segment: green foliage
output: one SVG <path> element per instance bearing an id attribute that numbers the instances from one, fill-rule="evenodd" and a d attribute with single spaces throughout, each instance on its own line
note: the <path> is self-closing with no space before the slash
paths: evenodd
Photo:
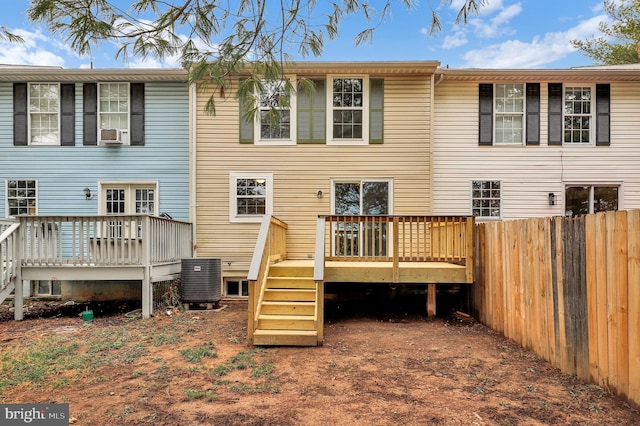
<path id="1" fill-rule="evenodd" d="M 215 358 L 219 355 L 214 351 L 215 346 L 211 341 L 205 345 L 197 348 L 188 348 L 180 351 L 180 355 L 184 357 L 188 361 L 194 363 L 200 362 L 204 357 L 211 358 Z"/>
<path id="2" fill-rule="evenodd" d="M 214 0 L 179 0 L 168 2 L 161 0 L 132 0 L 128 9 L 119 8 L 110 0 L 32 0 L 26 14 L 32 22 L 43 23 L 53 33 L 68 41 L 72 49 L 81 55 L 90 55 L 93 47 L 110 41 L 119 46 L 116 56 L 126 60 L 132 54 L 142 58 L 153 57 L 160 59 L 168 57 L 179 57 L 183 66 L 190 71 L 189 83 L 208 83 L 210 94 L 207 111 L 215 113 L 215 99 L 219 95 L 224 97 L 229 92 L 231 76 L 242 74 L 252 77 L 243 91 L 253 95 L 249 88 L 255 88 L 257 78 L 283 79 L 286 64 L 295 56 L 303 58 L 316 57 L 321 54 L 326 41 L 339 38 L 339 27 L 347 16 L 360 16 L 367 25 L 355 36 L 355 45 L 373 41 L 374 31 L 391 17 L 392 0 L 378 1 L 375 8 L 369 0 L 335 0 L 330 3 L 322 2 L 297 0 L 238 0 L 234 2 L 221 2 Z M 475 15 L 487 0 L 463 0 L 455 24 L 466 23 L 471 15 Z M 431 34 L 442 31 L 438 10 L 453 5 L 453 0 L 443 0 L 431 6 Z M 402 6 L 410 11 L 418 0 L 399 0 Z"/>
<path id="3" fill-rule="evenodd" d="M 583 41 L 574 39 L 571 44 L 587 56 L 599 64 L 615 65 L 636 63 L 640 62 L 639 54 L 640 46 L 640 0 L 604 0 L 604 10 L 611 19 L 611 22 L 601 22 L 600 27 L 603 36 Z"/>

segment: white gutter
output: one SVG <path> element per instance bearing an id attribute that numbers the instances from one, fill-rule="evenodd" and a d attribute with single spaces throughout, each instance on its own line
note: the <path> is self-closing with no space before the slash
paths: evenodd
<path id="1" fill-rule="evenodd" d="M 197 192 L 196 190 L 197 184 L 196 149 L 197 145 L 197 92 L 195 83 L 191 84 L 189 89 L 190 95 L 190 115 L 191 119 L 190 126 L 190 152 L 191 150 L 189 185 L 190 197 L 189 195 L 190 202 L 189 215 L 192 226 L 193 257 L 197 257 L 197 216 L 196 212 L 197 208 Z"/>

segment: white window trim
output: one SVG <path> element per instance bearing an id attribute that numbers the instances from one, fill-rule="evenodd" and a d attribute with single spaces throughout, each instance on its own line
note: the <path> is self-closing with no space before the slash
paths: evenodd
<path id="1" fill-rule="evenodd" d="M 486 178 L 478 178 L 476 179 L 472 179 L 469 183 L 469 207 L 470 215 L 477 221 L 493 221 L 502 220 L 504 213 L 504 205 L 503 201 L 504 193 L 504 183 L 502 179 Z M 500 183 L 500 216 L 473 216 L 473 182 L 477 181 L 481 182 L 492 181 L 496 181 Z"/>
<path id="2" fill-rule="evenodd" d="M 97 126 L 98 130 L 97 139 L 101 146 L 106 144 L 101 143 L 102 117 L 102 112 L 100 106 L 101 102 L 100 91 L 100 86 L 104 84 L 126 84 L 127 86 L 128 112 L 127 110 L 128 118 L 127 120 L 128 124 L 128 129 L 117 129 L 122 133 L 121 139 L 123 145 L 130 145 L 130 140 L 129 136 L 131 127 L 131 93 L 130 82 L 119 81 L 99 82 L 97 85 L 97 109 Z"/>
<path id="3" fill-rule="evenodd" d="M 254 118 L 254 145 L 273 146 L 279 146 L 296 145 L 297 141 L 297 98 L 295 88 L 297 84 L 296 75 L 288 75 L 284 77 L 293 83 L 293 88 L 290 94 L 289 106 L 290 116 L 290 137 L 287 139 L 262 139 L 260 130 L 261 126 L 260 115 L 260 110 L 258 105 L 256 105 L 257 109 Z M 256 93 L 256 102 L 258 102 L 258 96 Z"/>
<path id="4" fill-rule="evenodd" d="M 335 192 L 334 188 L 336 183 L 357 183 L 361 184 L 363 182 L 387 182 L 389 191 L 388 194 L 389 203 L 388 208 L 388 215 L 394 215 L 394 179 L 389 177 L 361 178 L 351 177 L 353 178 L 335 178 L 331 179 L 331 203 L 330 207 L 332 214 L 335 214 Z"/>
<path id="5" fill-rule="evenodd" d="M 564 185 L 562 194 L 563 200 L 563 212 L 566 212 L 566 192 L 567 188 L 572 187 L 586 186 L 590 187 L 589 200 L 589 206 L 590 214 L 592 214 L 593 208 L 593 187 L 618 187 L 618 211 L 624 210 L 624 185 L 622 181 L 600 181 L 596 182 L 588 181 L 566 181 L 562 183 Z"/>
<path id="6" fill-rule="evenodd" d="M 48 82 L 27 82 L 27 106 L 28 128 L 28 135 L 29 145 L 38 146 L 57 146 L 61 145 L 61 98 L 60 89 L 61 91 L 60 83 Z M 58 134 L 57 141 L 49 143 L 34 143 L 32 135 L 32 123 L 31 116 L 32 114 L 30 110 L 31 102 L 31 85 L 38 85 L 36 84 L 57 85 L 58 89 L 58 109 L 57 113 L 58 121 Z"/>
<path id="7" fill-rule="evenodd" d="M 25 181 L 35 181 L 36 191 L 36 198 L 35 196 L 36 204 L 36 209 L 34 215 L 39 215 L 39 183 L 38 179 L 22 178 L 9 178 L 5 180 L 4 186 L 5 188 L 5 217 L 10 218 L 15 218 L 15 216 L 10 216 L 9 212 L 10 208 L 9 209 L 8 184 L 8 180 Z"/>
<path id="8" fill-rule="evenodd" d="M 239 286 L 239 292 L 242 293 L 242 287 L 243 283 L 248 281 L 245 276 L 244 278 L 240 277 L 225 277 L 222 284 L 223 288 L 222 287 L 224 297 L 235 299 L 247 299 L 248 297 L 241 294 L 229 294 L 227 290 L 228 290 L 228 281 L 237 281 Z"/>
<path id="9" fill-rule="evenodd" d="M 493 102 L 493 134 L 494 146 L 524 146 L 526 137 L 526 83 L 520 83 L 500 82 L 498 83 L 494 83 Z M 523 110 L 521 114 L 522 118 L 522 133 L 520 142 L 497 142 L 497 117 L 507 115 L 515 115 L 518 113 L 498 113 L 497 108 L 497 89 L 498 85 L 517 85 L 519 83 L 523 89 Z"/>
<path id="10" fill-rule="evenodd" d="M 266 180 L 266 196 L 265 215 L 272 215 L 273 209 L 273 172 L 230 172 L 229 179 L 229 221 L 235 223 L 259 223 L 263 220 L 264 215 L 238 215 L 237 208 L 236 187 L 237 179 L 244 178 L 255 179 L 262 178 Z"/>
<path id="11" fill-rule="evenodd" d="M 595 84 L 576 83 L 564 83 L 562 86 L 562 145 L 565 147 L 588 147 L 595 146 L 596 124 L 596 89 Z M 591 89 L 590 112 L 589 143 L 565 142 L 565 120 L 566 114 L 565 110 L 566 92 L 567 88 L 575 88 L 578 87 L 587 87 Z"/>
<path id="12" fill-rule="evenodd" d="M 133 207 L 135 204 L 135 193 L 134 189 L 137 187 L 143 187 L 150 190 L 152 186 L 155 192 L 154 208 L 154 212 L 150 214 L 157 216 L 158 215 L 160 199 L 159 185 L 159 181 L 102 181 L 98 183 L 98 215 L 106 215 L 105 194 L 106 189 L 123 189 L 127 190 L 127 206 Z M 135 213 L 124 213 L 127 214 L 137 214 Z"/>
<path id="13" fill-rule="evenodd" d="M 369 145 L 369 127 L 370 103 L 369 99 L 370 95 L 370 91 L 369 76 L 365 74 L 351 75 L 344 75 L 327 75 L 326 86 L 326 141 L 327 145 L 343 145 L 341 146 L 365 145 Z M 334 139 L 333 136 L 333 78 L 346 79 L 361 78 L 363 81 L 363 126 L 361 139 Z"/>

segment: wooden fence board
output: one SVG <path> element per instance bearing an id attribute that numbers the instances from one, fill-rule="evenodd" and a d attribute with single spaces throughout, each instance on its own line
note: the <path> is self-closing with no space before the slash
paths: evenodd
<path id="1" fill-rule="evenodd" d="M 595 231 L 596 224 L 595 215 L 587 215 L 585 219 L 586 237 L 586 274 L 588 321 L 589 345 L 589 368 L 590 380 L 595 383 L 601 383 L 598 355 L 599 339 L 597 324 L 597 283 L 596 270 L 598 266 L 596 252 L 597 245 Z"/>
<path id="2" fill-rule="evenodd" d="M 627 211 L 620 211 L 614 214 L 615 218 L 614 239 L 616 262 L 612 264 L 607 265 L 608 268 L 613 268 L 617 271 L 617 280 L 609 285 L 616 288 L 615 313 L 617 317 L 618 333 L 615 344 L 618 346 L 616 363 L 618 370 L 618 386 L 617 393 L 626 397 L 629 393 L 629 346 L 628 323 L 628 292 L 627 271 L 628 267 L 627 218 Z"/>
<path id="3" fill-rule="evenodd" d="M 606 285 L 608 330 L 608 340 L 607 344 L 608 354 L 609 373 L 608 375 L 609 381 L 608 385 L 613 390 L 618 389 L 619 384 L 618 367 L 617 363 L 618 355 L 618 346 L 616 340 L 619 336 L 619 318 L 617 314 L 617 288 L 616 284 L 619 274 L 616 268 L 606 266 L 617 264 L 615 233 L 616 217 L 615 212 L 605 212 L 606 239 L 606 263 L 603 265 L 606 270 Z"/>
<path id="4" fill-rule="evenodd" d="M 610 368 L 609 369 L 608 346 L 609 343 L 608 330 L 609 321 L 607 311 L 607 272 L 605 267 L 596 267 L 596 294 L 597 300 L 596 313 L 596 317 L 598 340 L 598 361 L 600 381 L 598 384 L 606 388 L 609 384 Z M 595 215 L 595 233 L 596 255 L 593 261 L 600 266 L 607 259 L 606 234 L 606 222 L 604 213 L 599 213 Z"/>
<path id="5" fill-rule="evenodd" d="M 629 362 L 629 399 L 640 403 L 640 210 L 633 210 L 628 213 L 628 320 Z"/>

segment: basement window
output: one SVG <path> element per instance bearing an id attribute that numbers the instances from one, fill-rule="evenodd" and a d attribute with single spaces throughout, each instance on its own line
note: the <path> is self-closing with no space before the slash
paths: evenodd
<path id="1" fill-rule="evenodd" d="M 248 297 L 249 290 L 248 289 L 248 280 L 239 279 L 235 278 L 226 278 L 224 281 L 224 292 L 225 296 L 232 297 Z"/>

